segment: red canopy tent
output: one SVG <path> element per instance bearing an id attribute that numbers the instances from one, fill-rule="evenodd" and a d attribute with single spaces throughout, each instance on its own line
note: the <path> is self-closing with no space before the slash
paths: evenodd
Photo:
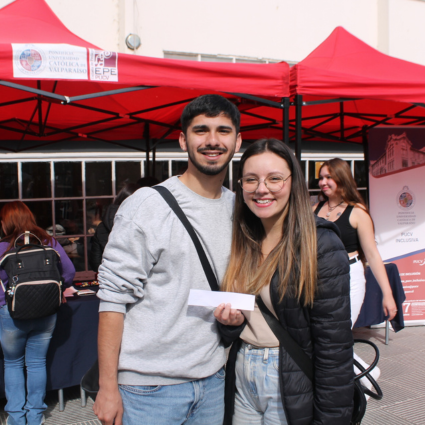
<path id="1" fill-rule="evenodd" d="M 90 139 L 127 146 L 123 141 L 145 139 L 145 144 L 138 149 L 147 151 L 165 139 L 176 139 L 179 131 L 179 117 L 184 106 L 195 97 L 207 93 L 221 93 L 237 104 L 242 113 L 242 130 L 246 139 L 262 137 L 265 131 L 288 141 L 288 132 L 284 124 L 289 108 L 289 67 L 286 63 L 270 64 L 215 63 L 169 60 L 110 52 L 104 52 L 73 34 L 67 29 L 43 0 L 17 0 L 0 10 L 0 138 L 3 142 L 0 150 L 21 151 L 29 147 L 19 146 L 18 140 L 34 141 L 31 147 L 72 139 L 78 142 Z"/>
<path id="2" fill-rule="evenodd" d="M 296 112 L 291 115 L 290 128 L 292 132 L 292 138 L 296 140 L 297 151 L 299 156 L 301 139 L 328 140 L 359 143 L 366 142 L 367 130 L 380 124 L 391 125 L 421 125 L 425 123 L 425 67 L 417 64 L 394 58 L 377 51 L 339 26 L 334 32 L 308 56 L 291 69 L 291 95 L 295 95 Z"/>

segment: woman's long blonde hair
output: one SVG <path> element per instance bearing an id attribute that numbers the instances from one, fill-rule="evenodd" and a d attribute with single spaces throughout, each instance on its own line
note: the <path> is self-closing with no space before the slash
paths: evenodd
<path id="1" fill-rule="evenodd" d="M 236 198 L 230 261 L 222 285 L 222 290 L 253 294 L 258 294 L 264 286 L 270 283 L 274 273 L 278 270 L 280 279 L 279 288 L 281 300 L 286 293 L 301 300 L 304 305 L 313 305 L 317 275 L 317 244 L 315 220 L 311 208 L 309 196 L 301 168 L 291 150 L 283 143 L 276 139 L 261 139 L 249 146 L 241 158 L 239 169 L 239 178 L 242 178 L 245 161 L 249 158 L 267 152 L 273 153 L 285 160 L 291 172 L 292 185 L 288 202 L 283 212 L 284 218 L 282 229 L 282 238 L 263 263 L 261 246 L 265 233 L 261 220 L 244 204 L 242 188 L 239 184 L 236 190 Z"/>

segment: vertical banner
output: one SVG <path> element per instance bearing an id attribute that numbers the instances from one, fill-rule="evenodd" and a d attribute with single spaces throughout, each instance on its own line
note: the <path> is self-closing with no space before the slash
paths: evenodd
<path id="1" fill-rule="evenodd" d="M 395 263 L 398 267 L 406 296 L 406 300 L 403 306 L 404 321 L 419 324 L 425 324 L 425 128 L 415 127 L 391 127 L 371 128 L 369 135 L 369 152 L 370 156 L 369 173 L 369 183 L 370 211 L 374 220 L 377 244 L 380 253 L 384 261 Z"/>

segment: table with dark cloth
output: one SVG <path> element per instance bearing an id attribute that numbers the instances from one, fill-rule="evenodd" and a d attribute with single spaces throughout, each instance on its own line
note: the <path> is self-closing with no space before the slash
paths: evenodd
<path id="1" fill-rule="evenodd" d="M 67 302 L 61 306 L 58 312 L 57 322 L 47 354 L 47 390 L 56 390 L 78 385 L 82 377 L 97 359 L 97 344 L 99 299 L 94 295 L 87 296 L 67 298 Z M 4 369 L 3 354 L 0 349 L 0 397 L 4 397 Z"/>
<path id="2" fill-rule="evenodd" d="M 382 305 L 382 292 L 370 268 L 367 266 L 366 273 L 366 292 L 364 302 L 358 318 L 354 326 L 355 328 L 369 326 L 382 323 L 386 320 Z M 398 312 L 394 319 L 390 322 L 395 332 L 397 332 L 404 328 L 404 321 L 402 304 L 405 300 L 405 294 L 396 264 L 388 263 L 385 266 L 396 304 Z"/>

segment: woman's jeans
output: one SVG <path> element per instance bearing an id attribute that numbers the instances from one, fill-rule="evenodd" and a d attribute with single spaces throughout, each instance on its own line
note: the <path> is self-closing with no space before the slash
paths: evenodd
<path id="1" fill-rule="evenodd" d="M 46 355 L 56 323 L 56 314 L 42 318 L 30 320 L 15 320 L 11 318 L 6 304 L 0 308 L 1 342 L 4 355 L 5 375 L 5 389 L 7 401 L 5 409 L 9 416 L 8 425 L 38 425 L 42 423 L 43 413 L 47 407 L 44 401 L 46 390 Z M 27 379 L 25 384 L 24 362 L 25 362 Z"/>
<path id="2" fill-rule="evenodd" d="M 279 348 L 259 348 L 243 342 L 237 355 L 236 368 L 236 390 L 235 407 L 232 425 L 287 425 L 286 416 L 282 404 L 279 382 Z"/>

